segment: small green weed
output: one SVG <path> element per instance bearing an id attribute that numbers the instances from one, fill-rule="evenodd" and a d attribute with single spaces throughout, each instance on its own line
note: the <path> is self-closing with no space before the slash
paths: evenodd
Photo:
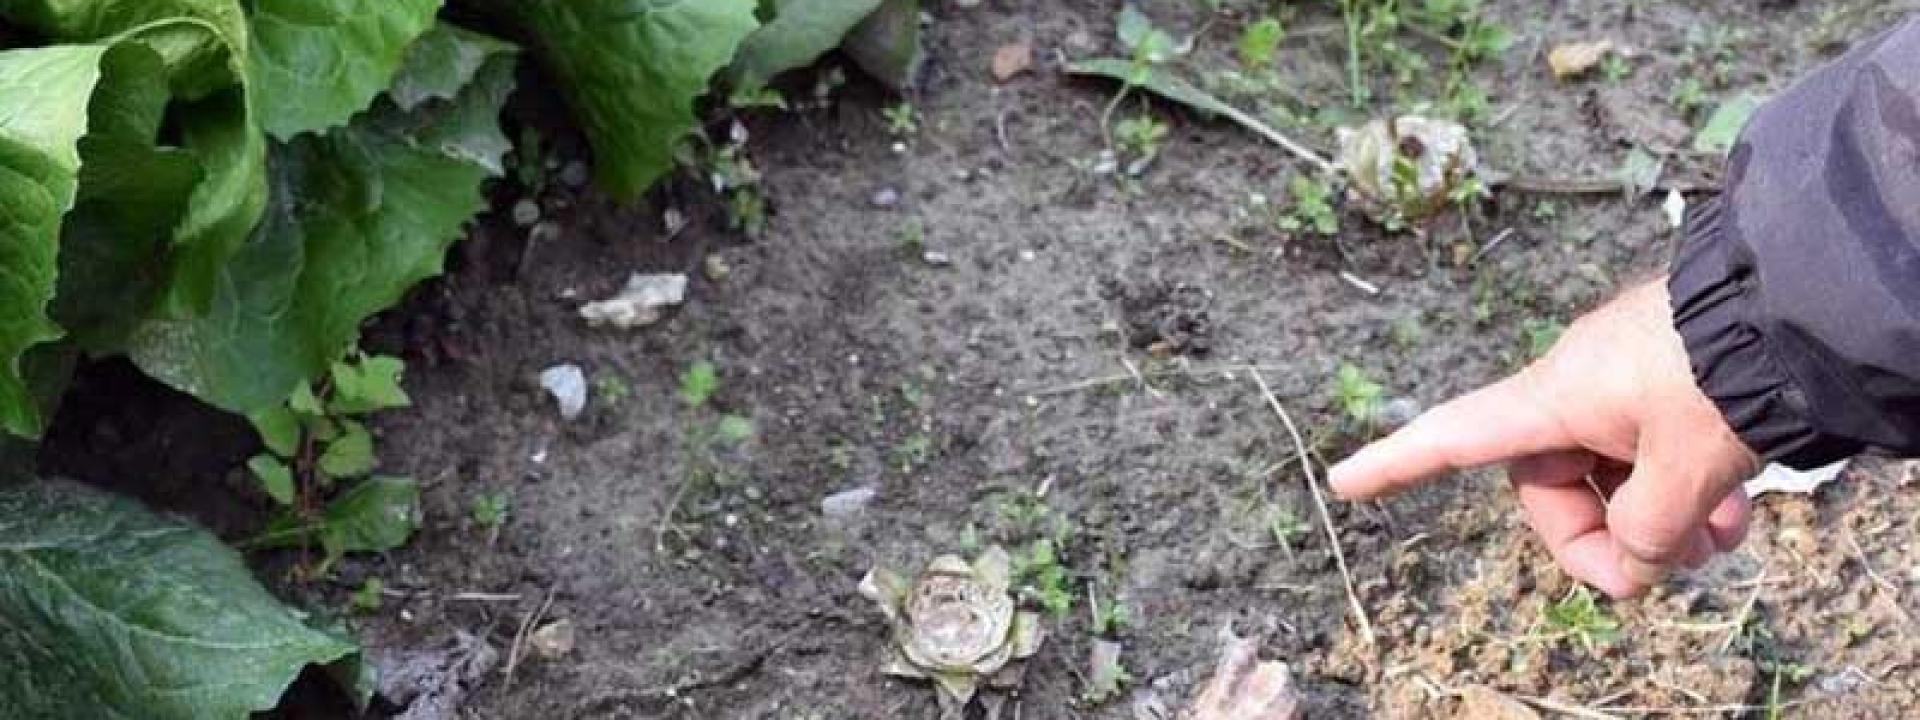
<path id="1" fill-rule="evenodd" d="M 1522 333 L 1525 343 L 1527 360 L 1534 360 L 1545 356 L 1558 341 L 1566 329 L 1564 324 L 1552 318 L 1529 318 L 1522 323 Z"/>
<path id="2" fill-rule="evenodd" d="M 1070 586 L 1070 576 L 1059 556 L 1059 550 L 1051 538 L 1040 538 L 1032 542 L 1027 551 L 1015 557 L 1015 576 L 1021 596 L 1057 618 L 1064 618 L 1071 610 L 1074 596 Z"/>
<path id="3" fill-rule="evenodd" d="M 264 492 L 280 509 L 266 531 L 242 545 L 249 548 L 304 547 L 319 543 L 326 553 L 319 564 L 303 569 L 312 576 L 323 575 L 344 553 L 383 551 L 402 543 L 412 532 L 419 488 L 410 478 L 370 476 L 377 465 L 374 437 L 362 420 L 378 411 L 409 406 L 411 401 L 400 385 L 405 365 L 399 358 L 354 351 L 332 366 L 328 375 L 316 384 L 299 386 L 285 404 L 249 417 L 267 452 L 251 457 L 246 465 Z"/>
<path id="4" fill-rule="evenodd" d="M 1369 433 L 1377 426 L 1385 389 L 1368 377 L 1364 370 L 1352 364 L 1344 364 L 1338 371 L 1336 378 L 1335 396 L 1337 405 L 1350 428 L 1361 433 Z"/>
<path id="5" fill-rule="evenodd" d="M 363 582 L 361 586 L 351 593 L 349 600 L 350 608 L 356 612 L 368 613 L 377 611 L 383 606 L 384 581 L 378 577 L 368 577 Z"/>
<path id="6" fill-rule="evenodd" d="M 903 101 L 897 104 L 883 108 L 882 113 L 889 133 L 898 138 L 902 138 L 916 134 L 919 130 L 918 112 L 913 104 L 909 102 Z"/>
<path id="7" fill-rule="evenodd" d="M 1340 230 L 1340 218 L 1333 205 L 1334 189 L 1328 180 L 1317 175 L 1297 174 L 1289 181 L 1289 191 L 1292 202 L 1288 211 L 1279 221 L 1280 229 L 1290 232 L 1310 231 L 1321 236 L 1336 236 Z"/>
<path id="8" fill-rule="evenodd" d="M 609 407 L 618 407 L 631 397 L 633 392 L 630 384 L 625 378 L 613 373 L 604 373 L 594 379 L 592 385 L 596 402 Z"/>
<path id="9" fill-rule="evenodd" d="M 1273 506 L 1268 509 L 1267 526 L 1268 532 L 1290 558 L 1294 553 L 1294 542 L 1308 533 L 1311 526 L 1297 515 L 1289 510 Z"/>
<path id="10" fill-rule="evenodd" d="M 1169 127 L 1148 114 L 1143 113 L 1124 119 L 1115 127 L 1115 140 L 1122 155 L 1133 158 L 1144 159 L 1157 156 L 1161 148 L 1161 144 L 1169 134 Z"/>
<path id="11" fill-rule="evenodd" d="M 896 232 L 897 242 L 902 251 L 913 257 L 918 257 L 924 252 L 926 234 L 924 224 L 917 218 L 912 218 L 905 221 Z"/>
<path id="12" fill-rule="evenodd" d="M 1114 637 L 1131 626 L 1133 621 L 1130 608 L 1118 595 L 1109 598 L 1105 603 L 1100 602 L 1095 589 L 1090 585 L 1087 592 L 1089 611 L 1090 630 L 1094 636 L 1110 638 Z"/>
<path id="13" fill-rule="evenodd" d="M 1546 625 L 1554 630 L 1558 637 L 1571 638 L 1591 655 L 1599 645 L 1608 644 L 1618 637 L 1621 627 L 1619 620 L 1598 603 L 1592 592 L 1585 585 L 1577 586 L 1563 599 L 1547 607 L 1543 618 Z"/>
<path id="14" fill-rule="evenodd" d="M 1251 71 L 1267 70 L 1273 67 L 1280 43 L 1284 40 L 1285 34 L 1282 24 L 1276 17 L 1266 17 L 1246 27 L 1237 44 L 1237 51 L 1240 64 L 1245 68 Z"/>
<path id="15" fill-rule="evenodd" d="M 475 524 L 490 530 L 496 529 L 504 525 L 508 518 L 510 510 L 510 496 L 504 492 L 494 492 L 475 495 L 470 510 L 470 517 Z"/>
<path id="16" fill-rule="evenodd" d="M 1634 73 L 1634 67 L 1631 61 L 1617 53 L 1608 53 L 1601 62 L 1599 67 L 1601 75 L 1608 83 L 1617 84 L 1629 78 Z"/>

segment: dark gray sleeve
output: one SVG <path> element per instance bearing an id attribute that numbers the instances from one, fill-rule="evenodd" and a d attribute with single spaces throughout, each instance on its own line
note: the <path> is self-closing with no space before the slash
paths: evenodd
<path id="1" fill-rule="evenodd" d="M 1763 457 L 1805 469 L 1869 449 L 1909 456 L 1920 456 L 1920 106 L 1920 25 L 1911 19 L 1817 71 L 1759 110 L 1729 157 L 1725 193 L 1695 210 L 1669 281 L 1677 328 L 1685 341 L 1699 386 L 1719 406 L 1736 432 Z"/>

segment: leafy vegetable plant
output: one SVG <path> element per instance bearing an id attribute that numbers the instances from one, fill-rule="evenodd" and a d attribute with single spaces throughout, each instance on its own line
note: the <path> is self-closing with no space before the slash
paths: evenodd
<path id="1" fill-rule="evenodd" d="M 397 359 L 353 352 L 361 323 L 434 274 L 465 223 L 482 207 L 482 183 L 505 174 L 509 142 L 498 120 L 524 56 L 563 92 L 590 143 L 599 184 L 619 199 L 633 199 L 673 168 L 677 145 L 700 125 L 696 104 L 719 74 L 740 97 L 764 96 L 764 84 L 844 43 L 854 61 L 897 88 L 911 82 L 919 61 L 918 0 L 465 0 L 458 15 L 515 34 L 497 39 L 441 19 L 443 0 L 0 0 L 0 142 L 0 433 L 33 441 L 43 433 L 79 357 L 125 356 L 160 382 L 254 422 L 267 449 L 246 466 L 278 513 L 249 547 L 317 547 L 325 553 L 307 572 L 324 574 L 344 553 L 387 550 L 404 542 L 415 526 L 417 486 L 406 478 L 380 476 L 366 414 L 407 404 Z M 240 561 L 205 533 L 109 497 L 0 466 L 0 546 L 24 549 L 0 558 L 0 656 L 18 660 L 0 667 L 0 717 L 240 718 L 271 707 L 301 666 L 350 658 L 353 644 L 310 629 L 248 578 Z M 740 421 L 719 423 L 718 436 L 744 435 Z M 530 145 L 518 152 L 523 169 L 542 154 Z"/>

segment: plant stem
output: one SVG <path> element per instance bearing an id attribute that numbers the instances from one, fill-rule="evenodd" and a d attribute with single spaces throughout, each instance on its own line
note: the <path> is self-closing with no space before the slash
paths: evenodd
<path id="1" fill-rule="evenodd" d="M 1348 57 L 1347 61 L 1352 105 L 1357 108 L 1366 104 L 1362 87 L 1361 56 L 1359 45 L 1361 31 L 1357 5 L 1358 0 L 1342 0 L 1343 18 L 1346 28 Z"/>

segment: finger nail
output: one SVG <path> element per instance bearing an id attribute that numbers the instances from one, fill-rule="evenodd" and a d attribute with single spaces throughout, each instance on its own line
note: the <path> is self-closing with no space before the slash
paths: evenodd
<path id="1" fill-rule="evenodd" d="M 1668 568 L 1633 557 L 1627 557 L 1622 560 L 1621 571 L 1628 579 L 1642 586 L 1649 587 L 1662 583 L 1668 573 Z"/>

